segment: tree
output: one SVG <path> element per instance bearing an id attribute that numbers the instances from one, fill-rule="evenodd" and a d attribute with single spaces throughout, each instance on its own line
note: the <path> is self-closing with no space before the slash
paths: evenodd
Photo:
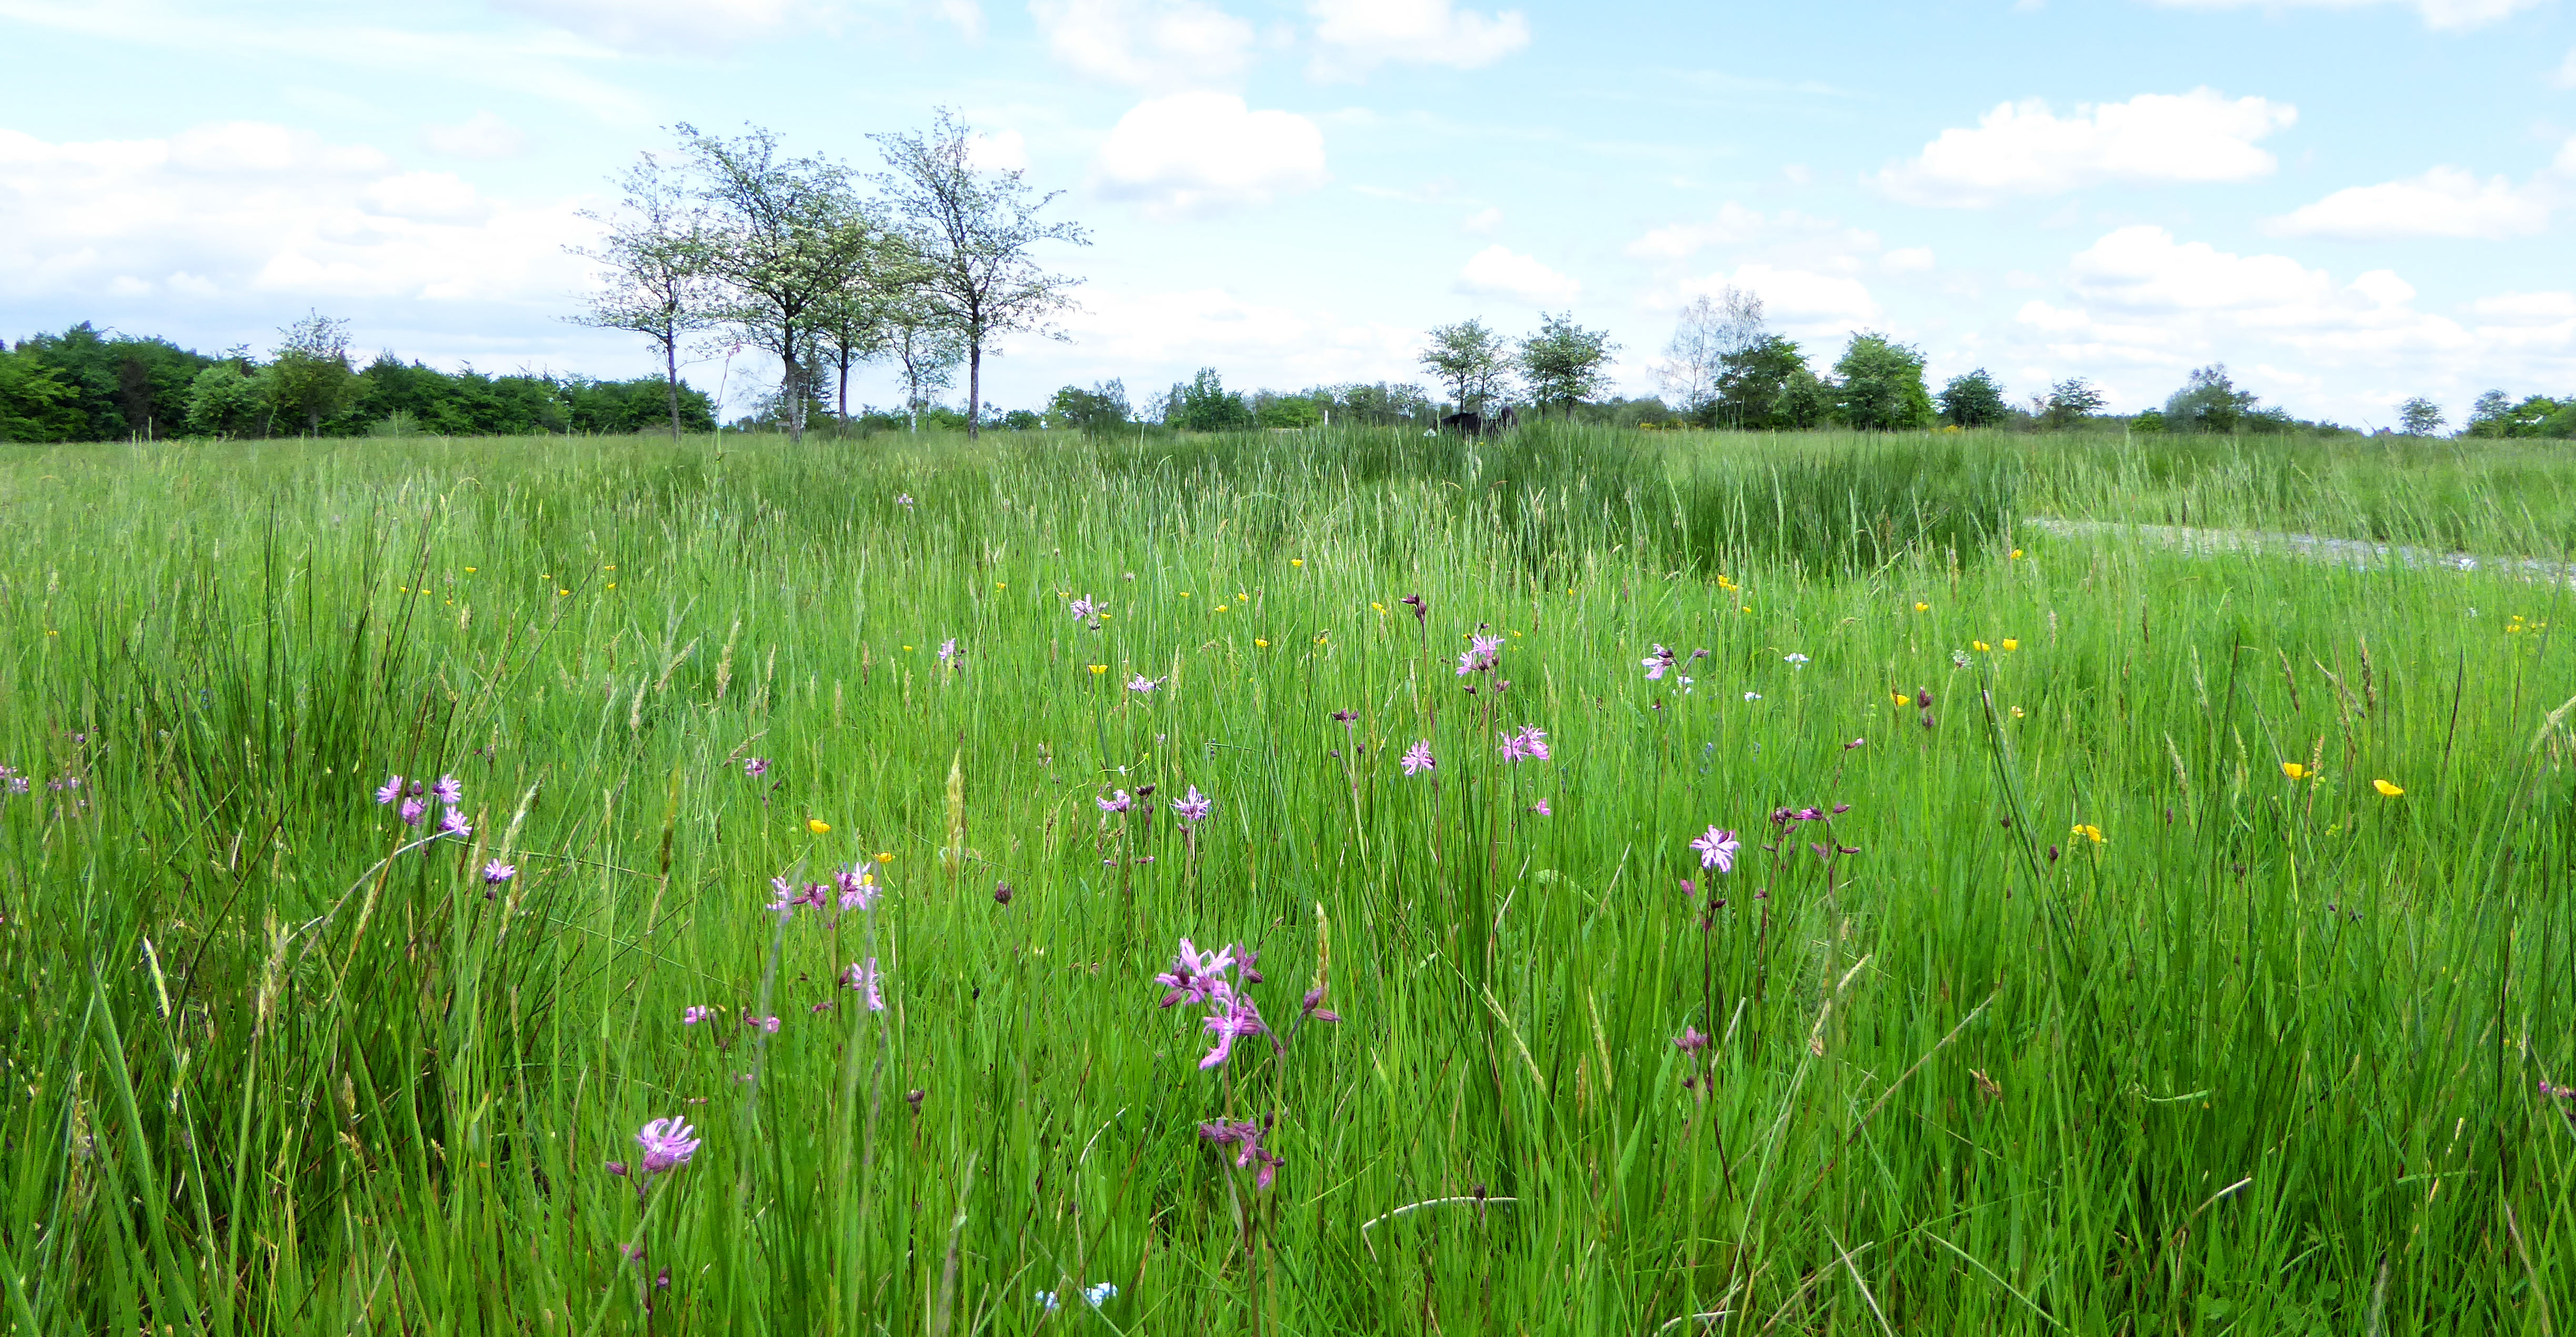
<path id="1" fill-rule="evenodd" d="M 674 128 L 697 167 L 699 198 L 710 210 L 704 229 L 704 272 L 723 286 L 721 314 L 753 343 L 780 357 L 783 377 L 775 400 L 780 422 L 792 438 L 801 441 L 813 400 L 816 330 L 829 305 L 882 250 L 882 227 L 849 188 L 847 168 L 817 157 L 780 161 L 776 134 L 757 127 L 729 142 L 682 123 Z"/>
<path id="2" fill-rule="evenodd" d="M 268 417 L 267 406 L 270 398 L 263 370 L 250 367 L 246 348 L 234 350 L 236 355 L 203 369 L 190 385 L 186 414 L 186 429 L 198 435 L 223 437 L 252 435 Z"/>
<path id="3" fill-rule="evenodd" d="M 1659 383 L 1673 406 L 1686 415 L 1713 420 L 1728 357 L 1738 357 L 1762 342 L 1766 334 L 1764 305 L 1757 293 L 1727 285 L 1715 296 L 1700 294 L 1682 311 L 1662 359 L 1654 368 Z"/>
<path id="4" fill-rule="evenodd" d="M 1991 427 L 2004 422 L 2009 416 L 2008 402 L 2001 387 L 1983 367 L 1952 377 L 1936 397 L 1941 414 L 1954 425 L 1963 428 Z"/>
<path id="5" fill-rule="evenodd" d="M 2435 402 L 2423 396 L 2416 396 L 2405 400 L 2398 406 L 2402 431 L 2409 436 L 2429 436 L 2438 432 L 2445 424 L 2445 414 Z"/>
<path id="6" fill-rule="evenodd" d="M 953 387 L 953 369 L 964 359 L 965 350 L 958 332 L 947 324 L 921 287 L 907 287 L 896 292 L 883 310 L 881 336 L 885 353 L 896 361 L 905 386 L 905 406 L 912 432 L 918 433 L 920 413 L 934 402 L 937 392 Z"/>
<path id="7" fill-rule="evenodd" d="M 1166 398 L 1161 422 L 1166 426 L 1182 430 L 1209 432 L 1246 429 L 1256 425 L 1252 409 L 1241 396 L 1225 390 L 1217 370 L 1202 367 L 1190 382 L 1174 384 Z"/>
<path id="8" fill-rule="evenodd" d="M 1915 347 L 1895 343 L 1874 331 L 1854 334 L 1835 370 L 1840 382 L 1839 409 L 1845 421 L 1853 427 L 1873 431 L 1918 429 L 1929 425 L 1932 415 L 1931 398 L 1923 380 L 1924 357 Z"/>
<path id="9" fill-rule="evenodd" d="M 339 413 L 353 399 L 357 386 L 348 355 L 347 321 L 319 316 L 318 311 L 280 330 L 281 341 L 265 374 L 272 409 L 281 416 L 304 418 L 311 434 L 319 435 L 323 421 Z"/>
<path id="10" fill-rule="evenodd" d="M 719 293 L 707 275 L 708 245 L 704 218 L 693 206 L 685 179 L 647 152 L 613 182 L 624 192 L 619 210 L 608 218 L 586 210 L 580 215 L 606 225 L 609 232 L 599 246 L 566 248 L 599 264 L 602 287 L 591 295 L 587 312 L 571 318 L 575 323 L 645 335 L 663 353 L 669 428 L 675 442 L 682 432 L 682 400 L 676 354 L 683 337 L 716 324 Z"/>
<path id="11" fill-rule="evenodd" d="M 1512 359 L 1503 338 L 1474 318 L 1463 322 L 1433 328 L 1428 333 L 1429 345 L 1418 357 L 1417 361 L 1447 388 L 1459 412 L 1481 413 L 1488 401 L 1508 391 Z"/>
<path id="12" fill-rule="evenodd" d="M 2185 386 L 2169 397 L 2163 409 L 2168 430 L 2180 432 L 2231 433 L 2237 429 L 2248 414 L 2254 411 L 2259 397 L 2235 387 L 2223 364 L 2212 364 L 2189 372 Z"/>
<path id="13" fill-rule="evenodd" d="M 981 363 L 994 337 L 1019 330 L 1062 339 L 1053 319 L 1075 307 L 1068 293 L 1080 280 L 1043 271 L 1029 253 L 1043 241 L 1089 245 L 1087 232 L 1070 221 L 1044 222 L 1038 215 L 1062 193 L 1050 192 L 1033 198 L 1020 170 L 980 170 L 971 163 L 971 133 L 943 108 L 928 132 L 875 136 L 892 171 L 877 178 L 899 214 L 913 224 L 921 263 L 915 280 L 943 324 L 964 339 L 968 371 L 968 432 L 971 439 L 979 433 Z"/>
<path id="14" fill-rule="evenodd" d="M 1802 389 L 1821 386 L 1807 366 L 1798 344 L 1784 336 L 1773 334 L 1760 337 L 1751 344 L 1722 355 L 1711 412 L 1712 422 L 1722 422 L 1740 430 L 1813 425 L 1813 421 L 1798 422 L 1782 420 L 1784 398 L 1796 384 Z"/>
<path id="15" fill-rule="evenodd" d="M 0 441 L 32 442 L 70 439 L 80 428 L 82 419 L 76 405 L 77 391 L 35 351 L 22 344 L 15 353 L 0 348 Z"/>
<path id="16" fill-rule="evenodd" d="M 2104 396 L 2085 377 L 2066 378 L 2053 384 L 2043 406 L 2042 419 L 2047 427 L 2063 430 L 2089 416 L 2104 405 Z"/>
<path id="17" fill-rule="evenodd" d="M 1070 384 L 1055 392 L 1047 410 L 1059 426 L 1092 435 L 1129 424 L 1134 418 L 1122 380 L 1114 379 L 1096 384 L 1088 392 Z"/>
<path id="18" fill-rule="evenodd" d="M 1518 370 L 1535 403 L 1542 407 L 1553 405 L 1570 418 L 1574 404 L 1599 397 L 1608 386 L 1608 362 L 1618 345 L 1609 342 L 1608 331 L 1586 330 L 1573 323 L 1570 311 L 1553 316 L 1542 313 L 1539 332 L 1521 341 L 1517 359 Z"/>

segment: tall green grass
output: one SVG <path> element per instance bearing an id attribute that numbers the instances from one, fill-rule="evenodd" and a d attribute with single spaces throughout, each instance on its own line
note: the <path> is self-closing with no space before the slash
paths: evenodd
<path id="1" fill-rule="evenodd" d="M 2442 446 L 2275 458 L 2231 445 L 2010 438 L 1782 438 L 1533 431 L 1493 444 L 1372 433 L 1119 440 L 436 442 L 50 448 L 0 461 L 0 759 L 34 780 L 0 805 L 0 964 L 20 1001 L 1 1028 L 0 1309 L 15 1332 L 514 1332 L 1532 1331 L 2543 1332 L 2576 1320 L 2576 1130 L 2541 1082 L 2573 1083 L 2569 668 L 2558 589 L 2493 574 L 2342 568 L 2037 534 L 2026 515 L 2332 532 L 2562 557 L 2570 473 L 2555 459 Z M 1284 1035 L 1312 986 L 1341 1017 L 1202 1073 L 1199 1020 L 1150 982 L 1181 938 L 1259 948 L 1261 1008 Z M 461 779 L 475 834 L 388 859 L 413 833 L 371 797 L 386 774 Z M 892 888 L 876 914 L 764 913 L 773 876 L 808 884 L 861 859 Z M 1217 1118 L 1264 1120 L 1284 1165 L 1266 1194 L 1197 1132 Z M 638 1195 L 636 1129 L 678 1114 L 704 1136 L 695 1160 Z M 1736 871 L 1708 873 L 1685 843 L 1714 823 L 1743 833 Z M 872 1014 L 834 976 L 874 955 L 891 1007 Z M 1545 727 L 1551 760 L 1503 764 L 1497 730 Z M 1218 806 L 1193 840 L 1162 804 L 1194 784 Z M 1474 632 L 1504 638 L 1496 674 L 1454 672 Z M 1706 654 L 1651 684 L 1638 663 L 1654 643 Z M 1150 784 L 1156 816 L 1103 814 L 1098 797 Z M 1439 767 L 1408 779 L 1395 756 L 1421 738 Z M 1108 601 L 1099 631 L 1067 615 L 1075 595 Z"/>

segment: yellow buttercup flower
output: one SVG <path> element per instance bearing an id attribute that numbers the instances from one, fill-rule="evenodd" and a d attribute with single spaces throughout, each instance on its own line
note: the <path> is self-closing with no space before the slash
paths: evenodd
<path id="1" fill-rule="evenodd" d="M 2105 843 L 2105 838 L 2098 827 L 2090 824 L 2077 824 L 2071 828 L 2070 834 L 2083 837 L 2096 844 Z"/>
<path id="2" fill-rule="evenodd" d="M 1990 651 L 1991 647 L 1987 643 L 1980 640 L 1972 640 L 1971 645 L 1974 650 L 1981 653 Z"/>
<path id="3" fill-rule="evenodd" d="M 896 856 L 891 852 L 880 852 L 875 856 L 878 863 L 883 864 L 890 864 Z"/>
<path id="4" fill-rule="evenodd" d="M 1901 693 L 1891 692 L 1891 701 L 1897 706 L 1902 707 L 1910 704 L 1910 698 Z"/>
<path id="5" fill-rule="evenodd" d="M 1191 597 L 1191 593 L 1187 591 L 1179 591 L 1179 597 L 1185 599 Z"/>
<path id="6" fill-rule="evenodd" d="M 1257 648 L 1269 648 L 1270 642 L 1265 639 L 1255 638 L 1254 643 Z"/>
<path id="7" fill-rule="evenodd" d="M 2385 779 L 2374 779 L 2373 786 L 2382 796 L 2392 798 L 2403 796 L 2406 790 Z"/>
<path id="8" fill-rule="evenodd" d="M 996 582 L 995 587 L 997 591 L 1007 590 L 1007 582 Z"/>
<path id="9" fill-rule="evenodd" d="M 905 644 L 900 648 L 907 652 L 913 651 L 915 647 L 909 644 Z"/>
<path id="10" fill-rule="evenodd" d="M 1914 610 L 1918 612 L 1925 612 L 1930 608 L 1927 602 L 1918 601 L 1914 605 Z"/>
<path id="11" fill-rule="evenodd" d="M 2001 642 L 2003 649 L 2008 652 L 2013 652 L 2018 650 L 2018 639 L 2007 638 Z"/>
<path id="12" fill-rule="evenodd" d="M 2018 706 L 2012 706 L 2009 711 L 2010 717 L 2016 719 L 2020 719 L 2025 717 L 2025 712 L 2023 708 Z"/>
<path id="13" fill-rule="evenodd" d="M 2299 762 L 2285 761 L 2280 764 L 2281 773 L 2290 781 L 2298 781 L 2308 778 L 2309 774 L 2308 768 Z"/>
<path id="14" fill-rule="evenodd" d="M 1302 559 L 1291 559 L 1291 563 L 1292 567 L 1301 568 L 1304 564 Z"/>
<path id="15" fill-rule="evenodd" d="M 478 568 L 471 566 L 463 567 L 464 572 L 468 574 L 473 574 L 477 572 Z"/>
<path id="16" fill-rule="evenodd" d="M 1220 604 L 1215 607 L 1215 611 L 1219 613 L 1227 611 L 1228 605 Z"/>
<path id="17" fill-rule="evenodd" d="M 1387 611 L 1384 605 L 1381 603 L 1373 601 L 1371 605 L 1372 609 L 1383 615 Z"/>
<path id="18" fill-rule="evenodd" d="M 1107 667 L 1105 664 L 1093 664 L 1088 666 L 1090 672 L 1096 676 L 1106 673 Z"/>
<path id="19" fill-rule="evenodd" d="M 2024 551 L 2018 547 L 2010 551 L 2010 560 L 2018 560 L 2022 559 L 2024 555 Z"/>
<path id="20" fill-rule="evenodd" d="M 609 590 L 614 590 L 618 585 L 614 582 L 610 582 L 604 587 Z"/>
<path id="21" fill-rule="evenodd" d="M 570 592 L 568 589 L 562 588 L 558 588 L 558 596 L 568 596 Z"/>
<path id="22" fill-rule="evenodd" d="M 831 829 L 829 824 L 818 818 L 809 818 L 806 823 L 807 828 L 812 834 L 819 835 L 828 834 Z"/>

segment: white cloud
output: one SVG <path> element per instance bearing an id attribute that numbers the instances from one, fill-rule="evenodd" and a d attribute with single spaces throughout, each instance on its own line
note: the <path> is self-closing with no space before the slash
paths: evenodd
<path id="1" fill-rule="evenodd" d="M 1065 366 L 1049 369 L 1052 377 L 1125 378 L 1132 398 L 1140 402 L 1164 381 L 1182 379 L 1199 366 L 1216 365 L 1237 389 L 1410 378 L 1419 372 L 1412 359 L 1421 334 L 1414 328 L 1341 320 L 1329 312 L 1249 302 L 1222 288 L 1208 287 L 1175 292 L 1089 291 L 1084 309 L 1066 322 L 1072 343 L 1045 355 Z"/>
<path id="2" fill-rule="evenodd" d="M 1514 299 L 1539 306 L 1572 303 L 1580 293 L 1580 283 L 1528 255 L 1513 252 L 1498 243 L 1470 257 L 1457 276 L 1456 290 L 1464 294 Z"/>
<path id="3" fill-rule="evenodd" d="M 2186 8 L 2236 8 L 2260 5 L 2266 8 L 2304 7 L 2349 10 L 2384 4 L 2398 4 L 2415 11 L 2429 29 L 2456 30 L 2478 27 L 2540 5 L 2544 0 L 2160 0 L 2168 6 Z"/>
<path id="4" fill-rule="evenodd" d="M 1761 263 L 1752 263 L 1683 284 L 1682 295 L 1715 294 L 1723 285 L 1750 291 L 1762 298 L 1768 318 L 1811 340 L 1877 322 L 1883 312 L 1865 285 L 1853 277 Z"/>
<path id="5" fill-rule="evenodd" d="M 935 15 L 955 28 L 963 39 L 971 44 L 980 43 L 985 35 L 986 25 L 985 17 L 978 0 L 937 0 L 933 10 Z"/>
<path id="6" fill-rule="evenodd" d="M 1911 247 L 1887 251 L 1880 258 L 1880 267 L 1888 273 L 1905 273 L 1928 272 L 1935 268 L 1935 259 L 1932 250 L 1927 247 Z"/>
<path id="7" fill-rule="evenodd" d="M 1059 62 L 1082 74 L 1118 84 L 1151 89 L 1230 85 L 1242 75 L 1257 36 L 1251 23 L 1198 0 L 1030 0 L 1030 12 L 1047 37 L 1050 51 Z"/>
<path id="8" fill-rule="evenodd" d="M 528 137 L 495 113 L 483 109 L 457 125 L 427 124 L 421 131 L 421 141 L 434 151 L 447 156 L 474 159 L 496 159 L 516 156 L 528 147 Z"/>
<path id="9" fill-rule="evenodd" d="M 1308 8 L 1317 21 L 1315 37 L 1322 48 L 1313 67 L 1319 77 L 1354 77 L 1384 63 L 1439 65 L 1468 70 L 1490 64 L 1530 44 L 1530 30 L 1524 15 L 1515 9 L 1489 15 L 1456 8 L 1452 0 L 1312 0 Z"/>
<path id="10" fill-rule="evenodd" d="M 660 51 L 690 51 L 768 35 L 809 11 L 799 0 L 493 0 L 497 7 L 528 15 L 621 49 Z"/>
<path id="11" fill-rule="evenodd" d="M 2538 234 L 2548 228 L 2549 204 L 2500 176 L 2481 182 L 2473 173 L 2453 167 L 2436 167 L 2417 177 L 2340 190 L 2264 224 L 2266 232 L 2281 236 L 2316 236 L 2350 240 L 2374 240 L 2417 237 L 2497 239 Z"/>
<path id="12" fill-rule="evenodd" d="M 1877 252 L 1880 243 L 1876 234 L 1790 209 L 1768 214 L 1730 202 L 1722 203 L 1713 219 L 1652 229 L 1625 248 L 1632 257 L 1652 261 L 1685 260 L 1708 248 L 1762 248 L 1770 252 L 1795 251 L 1802 260 L 1856 268 L 1853 252 Z"/>
<path id="13" fill-rule="evenodd" d="M 2316 413 L 2315 401 L 2341 386 L 2345 414 L 2400 393 L 2472 393 L 2488 384 L 2546 384 L 2555 380 L 2576 350 L 2576 295 L 2560 292 L 2505 293 L 2469 304 L 2474 323 L 2418 308 L 2416 288 L 2393 270 L 2374 269 L 2345 282 L 2287 256 L 2231 253 L 2147 225 L 2110 231 L 2072 259 L 2067 274 L 2067 301 L 2028 301 L 2017 317 L 2030 363 L 2101 377 L 2119 408 L 2161 401 L 2190 367 L 2220 360 L 2256 372 L 2247 383 L 2301 413 Z"/>
<path id="14" fill-rule="evenodd" d="M 2552 79 L 2553 86 L 2559 89 L 2576 89 L 2576 48 L 2572 48 Z"/>
<path id="15" fill-rule="evenodd" d="M 405 302 L 488 301 L 561 305 L 582 285 L 582 268 L 560 246 L 590 234 L 571 200 L 526 204 L 487 197 L 453 173 L 398 172 L 383 154 L 367 146 L 332 145 L 307 132 L 261 123 L 236 122 L 196 127 L 167 139 L 52 143 L 0 128 L 0 293 L 19 299 L 97 294 L 135 298 L 157 293 L 250 307 L 277 296 L 324 303 L 381 298 Z"/>
<path id="16" fill-rule="evenodd" d="M 994 134 L 975 133 L 970 136 L 967 146 L 967 156 L 971 165 L 981 170 L 994 171 L 1025 170 L 1029 164 L 1024 136 L 1017 130 L 1006 129 Z"/>
<path id="17" fill-rule="evenodd" d="M 1947 128 L 1914 160 L 1879 172 L 1873 180 L 1884 193 L 1904 202 L 1951 207 L 1983 207 L 2016 195 L 2054 194 L 2111 181 L 2174 182 L 2242 182 L 2271 174 L 2277 163 L 2256 141 L 2296 123 L 2296 108 L 2253 95 L 2231 101 L 2205 86 L 2181 95 L 2142 94 L 2124 103 L 2082 104 L 2062 118 L 2039 99 L 1997 105 L 1972 128 Z"/>
<path id="18" fill-rule="evenodd" d="M 1461 220 L 1460 230 L 1471 235 L 1491 236 L 1499 231 L 1503 221 L 1503 215 L 1499 207 L 1489 206 Z"/>
<path id="19" fill-rule="evenodd" d="M 1158 215 L 1193 215 L 1267 204 L 1280 196 L 1316 188 L 1328 181 L 1322 132 L 1306 117 L 1279 110 L 1250 110 L 1239 96 L 1207 92 L 1188 92 L 1141 103 L 1123 115 L 1101 147 L 1093 169 L 1094 186 L 1108 198 L 1136 201 Z"/>

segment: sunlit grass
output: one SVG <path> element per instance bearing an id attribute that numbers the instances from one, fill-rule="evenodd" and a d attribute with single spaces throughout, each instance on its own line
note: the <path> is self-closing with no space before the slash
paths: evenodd
<path id="1" fill-rule="evenodd" d="M 2035 532 L 2025 515 L 2318 532 L 2563 558 L 2571 468 L 2460 444 L 2326 448 L 2049 438 L 1657 437 L 1535 431 L 1484 447 L 1391 434 L 1082 440 L 433 442 L 34 450 L 0 462 L 0 757 L 31 783 L 0 803 L 0 958 L 22 1003 L 1 1031 L 0 1303 L 20 1331 L 639 1330 L 709 1331 L 974 1333 L 1095 1322 L 1123 1331 L 2472 1331 L 2571 1322 L 2570 1124 L 2541 1082 L 2576 1082 L 2569 1018 L 2569 657 L 2553 640 L 2566 591 L 2498 574 L 2344 568 Z M 1253 1038 L 1208 1072 L 1202 1013 L 1152 983 L 1182 938 L 1260 950 L 1256 1001 L 1288 1049 Z M 473 834 L 386 859 L 419 834 L 373 797 L 386 775 L 458 777 Z M 861 864 L 889 889 L 874 911 L 762 907 Z M 703 1146 L 640 1193 L 639 1128 L 676 1115 Z M 1267 1121 L 1273 1186 L 1200 1137 L 1216 1121 Z M 1712 825 L 1741 837 L 1732 873 L 1690 847 Z M 1499 736 L 1536 726 L 1549 757 L 1506 762 Z M 835 982 L 873 957 L 888 1010 Z M 1186 836 L 1169 804 L 1195 785 L 1215 806 Z M 1456 672 L 1477 634 L 1501 641 L 1491 672 Z M 1340 1023 L 1293 1021 L 1313 988 Z"/>

